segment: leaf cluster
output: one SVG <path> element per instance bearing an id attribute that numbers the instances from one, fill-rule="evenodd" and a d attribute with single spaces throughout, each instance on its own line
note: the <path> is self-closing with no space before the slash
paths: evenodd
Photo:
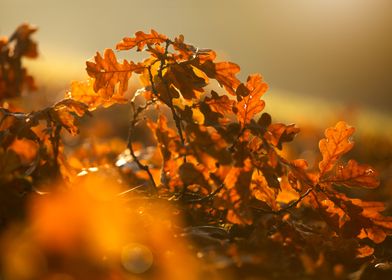
<path id="1" fill-rule="evenodd" d="M 13 112 L 5 108 L 0 108 L 0 181 L 7 184 L 22 176 L 34 188 L 37 178 L 49 170 L 57 170 L 58 176 L 72 182 L 72 175 L 80 172 L 67 165 L 61 142 L 61 131 L 65 130 L 72 134 L 78 134 L 77 119 L 100 107 L 108 107 L 117 103 L 126 104 L 132 112 L 129 124 L 126 155 L 128 160 L 116 165 L 128 180 L 130 188 L 140 183 L 147 197 L 172 201 L 187 215 L 189 226 L 206 225 L 225 231 L 232 239 L 242 237 L 245 229 L 250 232 L 246 235 L 253 243 L 267 251 L 278 246 L 286 247 L 302 256 L 302 261 L 334 253 L 331 244 L 347 244 L 342 250 L 363 259 L 374 253 L 374 244 L 382 243 L 392 232 L 392 217 L 383 216 L 384 203 L 351 198 L 341 188 L 357 188 L 374 189 L 379 185 L 378 174 L 371 166 L 343 158 L 354 146 L 352 138 L 355 129 L 342 121 L 325 131 L 325 137 L 319 141 L 320 159 L 318 166 L 309 167 L 304 159 L 288 159 L 283 147 L 299 133 L 299 128 L 293 124 L 274 123 L 270 114 L 264 112 L 265 102 L 262 98 L 269 88 L 260 74 L 250 74 L 244 83 L 236 77 L 241 68 L 233 62 L 219 61 L 215 52 L 209 49 L 201 49 L 185 42 L 183 35 L 172 39 L 151 29 L 150 33 L 138 32 L 133 36 L 125 38 L 115 46 L 117 51 L 135 51 L 146 53 L 146 58 L 139 62 L 128 60 L 119 61 L 113 49 L 106 49 L 102 54 L 98 52 L 85 66 L 90 80 L 73 83 L 65 99 L 43 110 L 30 113 Z M 1 41 L 3 78 L 0 82 L 0 98 L 18 95 L 27 78 L 10 79 L 4 71 L 23 72 L 23 68 L 11 68 L 12 62 L 22 56 L 36 57 L 35 45 L 28 36 L 36 30 L 21 26 L 11 39 Z M 137 126 L 146 126 L 156 141 L 151 154 L 143 154 L 134 141 Z M 32 144 L 37 151 L 27 162 L 14 146 Z M 129 81 L 133 75 L 138 75 L 142 88 L 126 98 Z M 12 54 L 6 42 L 17 41 Z M 220 85 L 220 89 L 211 89 L 214 82 Z"/>

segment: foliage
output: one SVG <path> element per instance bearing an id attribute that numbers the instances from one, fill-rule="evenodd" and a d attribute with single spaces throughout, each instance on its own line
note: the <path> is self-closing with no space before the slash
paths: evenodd
<path id="1" fill-rule="evenodd" d="M 51 185 L 50 194 L 74 184 L 87 188 L 91 184 L 108 184 L 118 193 L 109 195 L 111 202 L 130 193 L 149 202 L 138 206 L 147 208 L 157 203 L 165 209 L 176 209 L 184 221 L 163 235 L 171 240 L 169 232 L 178 234 L 188 241 L 193 240 L 197 255 L 206 263 L 213 264 L 212 268 L 202 268 L 195 280 L 203 274 L 214 275 L 212 271 L 221 270 L 221 276 L 238 278 L 241 269 L 261 279 L 320 276 L 324 279 L 344 277 L 377 253 L 374 248 L 392 234 L 392 217 L 382 215 L 385 205 L 377 201 L 366 201 L 349 196 L 345 188 L 375 189 L 379 184 L 378 173 L 371 166 L 346 159 L 346 155 L 354 146 L 352 138 L 355 129 L 342 121 L 325 131 L 325 137 L 319 141 L 320 159 L 318 165 L 310 168 L 304 159 L 288 159 L 285 147 L 299 132 L 299 128 L 293 124 L 274 123 L 270 114 L 263 112 L 266 103 L 262 98 L 269 88 L 259 73 L 250 75 L 245 83 L 236 78 L 240 68 L 236 63 L 218 61 L 214 50 L 198 48 L 185 42 L 182 35 L 172 39 L 151 29 L 150 33 L 138 32 L 132 37 L 126 37 L 115 46 L 117 51 L 135 51 L 146 53 L 146 58 L 139 62 L 128 60 L 118 61 L 113 49 L 107 49 L 86 63 L 89 80 L 74 82 L 64 99 L 47 108 L 31 113 L 18 112 L 4 106 L 0 108 L 0 180 L 2 192 L 18 188 L 32 197 L 41 196 L 43 185 Z M 102 107 L 106 108 L 115 104 L 125 104 L 131 111 L 126 148 L 116 162 L 108 160 L 109 165 L 83 166 L 77 152 L 67 155 L 62 139 L 63 130 L 75 136 L 79 131 L 79 119 Z M 19 95 L 26 84 L 31 85 L 32 79 L 22 66 L 21 57 L 37 57 L 36 45 L 29 37 L 36 29 L 23 24 L 9 40 L 1 39 L 1 54 L 0 101 Z M 155 141 L 153 146 L 147 147 L 135 142 L 137 128 L 142 126 L 149 130 Z M 66 229 L 56 224 L 54 232 L 44 224 L 40 236 L 59 236 L 60 252 L 67 243 L 61 232 Z M 80 183 L 80 178 L 96 171 L 107 170 L 104 181 Z M 142 88 L 127 97 L 129 79 L 134 75 L 138 75 Z M 11 223 L 15 217 L 2 209 L 1 216 L 4 225 Z M 78 203 L 90 205 L 87 198 L 77 196 Z M 160 213 L 152 210 L 154 223 L 158 223 Z M 107 214 L 94 213 L 95 219 L 105 218 Z M 79 219 L 77 213 L 66 215 L 71 220 Z M 88 224 L 97 231 L 101 228 L 94 222 Z M 134 198 L 122 202 L 134 206 Z M 115 180 L 123 182 L 119 188 L 113 185 Z M 117 229 L 123 234 L 128 226 L 122 226 Z M 13 48 L 9 45 L 13 40 L 17 42 Z M 162 219 L 172 220 L 171 214 Z M 42 207 L 42 216 L 47 219 L 45 212 Z M 220 85 L 220 90 L 214 86 L 215 82 Z M 223 255 L 229 259 L 222 263 Z M 129 219 L 138 219 L 130 214 Z M 146 277 L 160 277 L 152 274 Z M 121 212 L 129 208 L 119 208 Z"/>

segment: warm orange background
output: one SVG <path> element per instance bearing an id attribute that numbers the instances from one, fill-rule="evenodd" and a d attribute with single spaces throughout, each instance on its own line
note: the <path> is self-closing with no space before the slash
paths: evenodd
<path id="1" fill-rule="evenodd" d="M 182 0 L 150 1 L 118 0 L 105 1 L 89 0 L 84 1 L 24 0 L 0 0 L 0 34 L 9 35 L 17 25 L 24 21 L 37 25 L 40 29 L 35 36 L 40 44 L 41 56 L 38 61 L 31 62 L 29 66 L 36 75 L 42 90 L 50 92 L 55 98 L 61 96 L 72 80 L 84 78 L 84 61 L 94 55 L 95 51 L 114 46 L 122 37 L 131 35 L 138 30 L 148 31 L 151 27 L 171 37 L 183 33 L 186 39 L 197 46 L 215 49 L 224 58 L 238 63 L 242 69 L 241 76 L 242 80 L 250 73 L 261 72 L 270 86 L 270 92 L 266 95 L 267 109 L 277 118 L 295 122 L 324 121 L 326 125 L 332 125 L 334 115 L 356 108 L 355 125 L 361 129 L 373 129 L 391 134 L 392 82 L 392 1 L 386 0 L 234 0 L 202 0 L 194 1 Z M 382 129 L 386 124 L 389 129 Z"/>

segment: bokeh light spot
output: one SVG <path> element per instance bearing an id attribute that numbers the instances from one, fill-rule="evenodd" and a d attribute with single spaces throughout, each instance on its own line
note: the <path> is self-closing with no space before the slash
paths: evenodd
<path id="1" fill-rule="evenodd" d="M 132 273 L 140 274 L 145 272 L 150 269 L 153 263 L 153 255 L 150 249 L 143 245 L 136 243 L 132 243 L 125 246 L 122 251 L 121 259 L 123 267 L 128 271 Z"/>

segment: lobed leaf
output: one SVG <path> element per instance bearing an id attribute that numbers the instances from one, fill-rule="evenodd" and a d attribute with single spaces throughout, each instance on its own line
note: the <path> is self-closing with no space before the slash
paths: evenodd
<path id="1" fill-rule="evenodd" d="M 85 81 L 76 81 L 72 82 L 71 87 L 71 91 L 67 92 L 66 97 L 70 98 L 73 100 L 81 102 L 88 106 L 89 111 L 92 111 L 99 107 L 99 106 L 108 107 L 116 103 L 120 103 L 121 104 L 125 103 L 129 100 L 123 96 L 116 93 L 109 99 L 103 98 L 102 95 L 96 92 L 93 87 L 94 83 L 94 79 L 90 79 Z"/>
<path id="2" fill-rule="evenodd" d="M 341 121 L 336 124 L 335 128 L 334 126 L 325 130 L 325 137 L 319 143 L 319 148 L 322 155 L 322 159 L 319 163 L 320 177 L 321 177 L 327 172 L 331 171 L 335 164 L 341 156 L 351 150 L 354 144 L 350 139 L 355 130 L 354 128 L 348 125 L 345 122 Z"/>
<path id="3" fill-rule="evenodd" d="M 140 69 L 142 66 L 135 65 L 133 62 L 129 62 L 125 59 L 122 64 L 118 62 L 114 53 L 112 49 L 105 49 L 103 58 L 98 51 L 94 59 L 95 62 L 88 61 L 86 62 L 87 68 L 86 67 L 87 72 L 90 77 L 95 79 L 94 86 L 94 91 L 102 94 L 103 98 L 108 99 L 115 94 L 122 95 L 124 94 L 128 87 L 128 81 L 131 76 L 133 71 Z M 117 84 L 119 86 L 116 93 L 116 88 Z"/>
<path id="4" fill-rule="evenodd" d="M 65 99 L 55 104 L 50 110 L 49 113 L 52 119 L 54 119 L 57 123 L 62 125 L 66 129 L 73 135 L 79 134 L 79 130 L 76 124 L 76 120 L 73 114 L 74 112 L 77 116 L 81 117 L 88 113 L 88 106 L 82 102 L 76 101 L 72 99 Z"/>
<path id="5" fill-rule="evenodd" d="M 241 100 L 237 103 L 237 116 L 239 121 L 243 127 L 250 122 L 253 117 L 264 109 L 265 103 L 264 101 L 260 99 L 268 89 L 268 85 L 262 81 L 262 76 L 258 74 L 254 74 L 248 77 L 246 85 L 241 84 L 236 91 L 237 95 L 243 96 Z"/>
<path id="6" fill-rule="evenodd" d="M 231 62 L 221 62 L 215 63 L 210 59 L 214 59 L 214 53 L 210 52 L 209 55 L 204 57 L 205 61 L 202 65 L 195 65 L 205 73 L 210 78 L 216 79 L 220 85 L 224 87 L 229 94 L 235 95 L 235 91 L 240 84 L 240 82 L 236 76 L 236 74 L 240 71 L 240 67 L 236 64 Z"/>
<path id="7" fill-rule="evenodd" d="M 137 47 L 137 51 L 141 51 L 147 43 L 148 44 L 157 44 L 165 42 L 168 39 L 166 35 L 160 34 L 154 30 L 152 29 L 151 28 L 151 33 L 147 34 L 141 31 L 139 31 L 135 33 L 135 37 L 125 37 L 121 42 L 116 45 L 116 49 L 119 50 L 128 50 Z"/>
<path id="8" fill-rule="evenodd" d="M 336 173 L 333 177 L 328 179 L 330 182 L 350 187 L 356 187 L 375 188 L 379 186 L 378 174 L 371 166 L 367 165 L 362 165 L 358 164 L 355 160 L 349 160 L 349 162 L 344 166 L 339 167 Z"/>
<path id="9" fill-rule="evenodd" d="M 230 99 L 227 95 L 224 95 L 220 96 L 214 91 L 211 92 L 211 97 L 206 97 L 204 101 L 210 108 L 213 112 L 217 113 L 222 117 L 223 117 L 229 114 L 232 110 L 232 108 L 235 103 L 235 101 Z"/>
<path id="10" fill-rule="evenodd" d="M 265 138 L 273 145 L 277 147 L 278 149 L 282 149 L 282 144 L 285 142 L 291 142 L 294 138 L 299 132 L 301 130 L 294 124 L 286 125 L 281 123 L 277 123 L 275 124 L 271 124 L 268 128 L 266 135 L 265 133 Z"/>

